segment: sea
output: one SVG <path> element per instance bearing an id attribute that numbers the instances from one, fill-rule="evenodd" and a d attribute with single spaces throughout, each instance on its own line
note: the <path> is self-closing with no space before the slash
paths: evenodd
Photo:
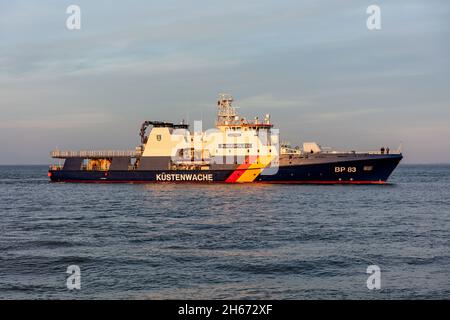
<path id="1" fill-rule="evenodd" d="M 450 165 L 400 165 L 392 175 L 388 185 L 344 185 L 174 184 L 115 184 L 49 183 L 46 166 L 0 166 L 0 299 L 450 299 Z"/>

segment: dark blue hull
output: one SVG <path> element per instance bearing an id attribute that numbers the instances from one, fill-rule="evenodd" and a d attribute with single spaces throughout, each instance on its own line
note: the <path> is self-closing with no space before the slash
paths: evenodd
<path id="1" fill-rule="evenodd" d="M 258 169 L 244 169 L 238 173 L 239 169 L 227 170 L 155 170 L 149 171 L 137 170 L 99 171 L 77 170 L 49 170 L 49 176 L 52 182 L 61 182 L 138 183 L 166 182 L 179 183 L 205 183 L 238 182 L 229 179 L 234 175 L 239 175 L 249 170 L 254 170 L 254 174 L 248 171 L 246 175 L 254 175 L 254 180 L 244 182 L 277 183 L 300 183 L 323 184 L 381 184 L 385 183 L 402 158 L 401 154 L 378 155 L 318 155 L 303 159 L 296 164 L 281 165 L 276 173 L 268 174 L 264 170 L 261 174 Z"/>

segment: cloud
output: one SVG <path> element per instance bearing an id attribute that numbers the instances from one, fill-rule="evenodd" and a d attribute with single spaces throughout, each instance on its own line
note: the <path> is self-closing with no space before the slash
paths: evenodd
<path id="1" fill-rule="evenodd" d="M 0 128 L 5 129 L 23 129 L 43 130 L 72 129 L 77 128 L 79 129 L 96 126 L 97 125 L 110 123 L 116 120 L 111 114 L 91 113 L 86 113 L 84 114 L 72 114 L 52 115 L 44 117 L 37 116 L 30 119 L 4 120 L 0 120 Z"/>
<path id="2" fill-rule="evenodd" d="M 441 121 L 449 115 L 450 92 L 447 87 L 450 80 L 449 46 L 450 26 L 447 20 L 450 9 L 449 1 L 424 2 L 419 0 L 379 1 L 382 11 L 382 30 L 373 33 L 366 29 L 366 5 L 360 1 L 331 2 L 319 1 L 230 1 L 225 7 L 221 1 L 167 1 L 156 3 L 133 1 L 126 4 L 113 4 L 107 1 L 79 1 L 82 11 L 82 31 L 70 32 L 64 28 L 66 1 L 55 3 L 44 0 L 36 4 L 28 1 L 0 2 L 0 128 L 4 137 L 17 135 L 18 129 L 33 128 L 36 140 L 54 143 L 54 131 L 58 129 L 58 145 L 70 140 L 72 147 L 90 142 L 99 147 L 117 142 L 111 136 L 125 137 L 143 119 L 165 119 L 169 120 L 203 118 L 213 119 L 215 97 L 218 92 L 227 91 L 235 96 L 241 114 L 252 116 L 270 113 L 283 135 L 339 145 L 359 146 L 364 150 L 368 144 L 378 145 L 381 139 L 394 141 L 410 139 L 429 145 L 429 158 L 450 159 L 450 148 L 442 150 L 441 145 L 448 143 L 447 132 Z M 0 140 L 0 148 L 9 143 L 9 154 L 49 147 L 23 139 L 17 147 L 5 138 Z M 103 132 L 95 132 L 101 123 Z"/>
<path id="3" fill-rule="evenodd" d="M 255 96 L 247 97 L 238 101 L 239 106 L 241 106 L 246 109 L 267 109 L 274 108 L 278 109 L 289 108 L 296 108 L 305 107 L 311 105 L 311 102 L 305 99 L 300 98 L 296 98 L 276 97 L 273 94 L 267 93 L 258 95 Z"/>

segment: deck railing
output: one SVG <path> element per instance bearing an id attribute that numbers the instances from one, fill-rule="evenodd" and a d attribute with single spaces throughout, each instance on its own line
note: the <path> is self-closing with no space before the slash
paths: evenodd
<path id="1" fill-rule="evenodd" d="M 50 154 L 52 158 L 71 158 L 75 157 L 88 158 L 99 158 L 120 157 L 137 157 L 141 155 L 141 151 L 133 150 L 91 150 L 73 151 L 69 151 L 53 150 Z"/>
<path id="2" fill-rule="evenodd" d="M 401 151 L 397 150 L 381 151 L 380 150 L 376 151 L 332 151 L 322 150 L 321 153 L 332 154 L 359 154 L 357 155 L 363 154 L 361 155 L 370 154 L 380 154 L 378 155 L 385 154 L 401 154 Z"/>

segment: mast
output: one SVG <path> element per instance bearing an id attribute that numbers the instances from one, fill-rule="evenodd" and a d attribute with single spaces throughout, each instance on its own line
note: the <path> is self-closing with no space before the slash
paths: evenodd
<path id="1" fill-rule="evenodd" d="M 218 108 L 218 113 L 217 117 L 216 126 L 220 129 L 224 130 L 231 127 L 236 128 L 245 128 L 257 130 L 262 129 L 269 129 L 274 126 L 270 123 L 270 115 L 266 114 L 263 122 L 260 122 L 257 116 L 253 122 L 248 121 L 244 118 L 240 118 L 237 112 L 235 107 L 232 106 L 233 98 L 230 94 L 219 93 Z"/>
<path id="2" fill-rule="evenodd" d="M 235 107 L 232 106 L 233 98 L 230 94 L 219 93 L 218 108 L 218 114 L 216 124 L 216 126 L 231 125 L 238 125 L 240 124 L 238 115 Z"/>

